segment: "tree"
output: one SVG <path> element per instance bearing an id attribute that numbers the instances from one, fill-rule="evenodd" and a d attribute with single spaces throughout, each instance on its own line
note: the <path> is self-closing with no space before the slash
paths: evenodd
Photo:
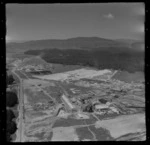
<path id="1" fill-rule="evenodd" d="M 9 85 L 13 84 L 15 80 L 14 79 L 12 75 L 6 75 L 6 81 L 7 85 Z"/>
<path id="2" fill-rule="evenodd" d="M 13 92 L 7 92 L 6 95 L 6 105 L 9 107 L 14 107 L 18 102 L 18 100 L 17 95 Z"/>
<path id="3" fill-rule="evenodd" d="M 15 116 L 12 110 L 8 109 L 7 112 L 7 119 L 8 121 L 12 121 L 13 118 L 15 118 Z"/>
<path id="4" fill-rule="evenodd" d="M 17 128 L 16 124 L 14 123 L 16 122 L 10 121 L 12 122 L 8 121 L 7 120 L 6 132 L 10 134 L 16 133 L 15 132 Z"/>

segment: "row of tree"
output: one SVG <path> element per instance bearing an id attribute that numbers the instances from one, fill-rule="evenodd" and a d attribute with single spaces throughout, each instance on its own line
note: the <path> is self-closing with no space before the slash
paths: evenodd
<path id="1" fill-rule="evenodd" d="M 15 116 L 12 110 L 8 109 L 7 110 L 7 118 L 6 131 L 6 138 L 7 142 L 9 142 L 13 139 L 11 139 L 11 135 L 15 133 L 17 128 L 16 123 L 12 120 L 16 117 Z"/>
<path id="2" fill-rule="evenodd" d="M 6 121 L 6 140 L 7 142 L 11 142 L 12 140 L 11 135 L 15 133 L 17 129 L 16 123 L 12 120 L 16 117 L 14 114 L 13 110 L 11 108 L 18 104 L 18 98 L 16 92 L 12 91 L 7 91 L 6 94 L 6 104 L 7 108 L 6 112 L 7 110 L 6 118 L 7 116 Z M 15 80 L 12 75 L 8 75 L 6 72 L 6 88 L 10 85 L 14 84 Z"/>

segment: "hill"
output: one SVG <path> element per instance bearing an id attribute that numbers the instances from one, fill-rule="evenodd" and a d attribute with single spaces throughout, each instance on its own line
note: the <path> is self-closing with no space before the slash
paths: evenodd
<path id="1" fill-rule="evenodd" d="M 62 40 L 51 39 L 47 40 L 37 40 L 24 42 L 16 43 L 13 42 L 9 43 L 6 44 L 6 52 L 23 52 L 27 50 L 31 50 L 46 49 L 56 48 L 61 49 L 87 49 L 85 50 L 94 49 L 105 49 L 110 47 L 117 48 L 122 48 L 130 46 L 128 44 L 121 41 L 107 39 L 96 37 L 75 37 L 77 38 L 73 38 Z"/>

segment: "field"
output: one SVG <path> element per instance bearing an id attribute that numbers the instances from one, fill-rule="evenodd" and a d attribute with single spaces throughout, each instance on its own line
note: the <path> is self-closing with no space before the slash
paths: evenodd
<path id="1" fill-rule="evenodd" d="M 55 84 L 52 80 L 51 82 L 49 81 L 42 80 L 36 79 L 31 79 L 27 80 L 24 80 L 24 85 L 27 87 L 33 87 L 34 88 L 36 86 L 41 86 L 39 87 L 44 88 L 48 86 L 55 86 Z"/>
<path id="2" fill-rule="evenodd" d="M 92 140 L 93 139 L 93 135 L 92 134 L 88 129 L 88 127 L 79 127 L 81 128 L 76 128 L 76 132 L 78 136 L 80 141 L 84 140 L 85 139 Z"/>
<path id="3" fill-rule="evenodd" d="M 72 127 L 57 127 L 53 129 L 53 134 L 51 142 L 52 141 L 78 141 L 79 140 L 74 128 Z"/>
<path id="4" fill-rule="evenodd" d="M 85 124 L 93 124 L 98 120 L 92 115 L 91 114 L 89 119 L 85 119 L 83 120 L 87 123 Z"/>
<path id="5" fill-rule="evenodd" d="M 119 71 L 111 78 L 114 79 L 115 79 L 129 83 L 133 82 L 131 81 L 136 82 L 144 82 L 144 73 L 143 72 L 139 72 L 131 73 L 124 71 Z"/>
<path id="6" fill-rule="evenodd" d="M 46 75 L 51 74 L 51 71 L 31 71 L 30 73 L 33 75 Z"/>
<path id="7" fill-rule="evenodd" d="M 52 69 L 51 68 L 52 73 L 59 73 L 69 71 L 78 69 L 83 68 L 82 66 L 78 65 L 65 65 L 61 64 L 49 63 L 50 64 Z"/>
<path id="8" fill-rule="evenodd" d="M 41 117 L 48 115 L 47 114 L 41 111 L 30 111 L 32 110 L 28 111 L 25 112 L 27 118 L 28 116 L 28 118 Z"/>
<path id="9" fill-rule="evenodd" d="M 63 90 L 59 90 L 61 89 L 56 86 L 51 86 L 43 88 L 46 90 L 48 94 L 50 94 L 51 97 L 55 99 L 58 103 L 62 103 L 61 98 L 63 92 L 61 91 Z"/>
<path id="10" fill-rule="evenodd" d="M 34 139 L 38 142 L 43 141 L 50 141 L 53 135 L 53 133 L 51 132 L 46 133 L 48 132 L 39 132 L 32 135 L 29 135 L 27 136 L 29 141 L 31 138 L 36 138 Z"/>
<path id="11" fill-rule="evenodd" d="M 46 103 L 50 100 L 51 100 L 49 96 L 45 95 L 43 92 L 39 91 L 34 91 L 34 92 L 29 89 L 25 89 L 25 93 L 27 97 L 27 101 L 32 104 L 33 102 L 33 104 L 36 103 Z"/>
<path id="12" fill-rule="evenodd" d="M 146 126 L 145 125 L 145 114 L 135 114 L 131 115 L 124 115 L 117 117 L 113 119 L 97 121 L 95 127 L 97 128 L 101 128 L 101 127 L 108 130 L 113 138 L 116 138 L 129 133 L 133 133 L 140 132 L 144 130 L 145 130 Z"/>
<path id="13" fill-rule="evenodd" d="M 49 80 L 65 81 L 66 80 L 78 80 L 84 78 L 93 78 L 93 77 L 102 75 L 106 73 L 108 73 L 111 71 L 107 70 L 101 70 L 97 71 L 99 70 L 86 69 L 82 68 L 83 69 L 79 69 L 72 71 L 70 71 L 62 73 L 58 73 L 50 75 L 38 76 L 34 76 L 37 78 L 39 78 Z"/>
<path id="14" fill-rule="evenodd" d="M 113 139 L 110 135 L 109 131 L 105 129 L 101 128 L 95 128 L 92 124 L 90 127 L 89 125 L 89 129 L 95 134 L 97 141 L 102 141 L 113 140 Z"/>
<path id="15" fill-rule="evenodd" d="M 65 119 L 63 118 L 59 118 L 61 119 L 57 120 L 53 126 L 53 128 L 58 127 L 68 127 L 78 125 L 85 125 L 84 120 L 82 119 L 78 120 L 78 119 L 69 118 Z"/>

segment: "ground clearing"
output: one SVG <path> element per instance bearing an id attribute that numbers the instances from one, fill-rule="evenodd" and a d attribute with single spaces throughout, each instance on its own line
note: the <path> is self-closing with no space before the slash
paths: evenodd
<path id="1" fill-rule="evenodd" d="M 70 71 L 62 73 L 58 73 L 50 75 L 38 76 L 35 75 L 34 77 L 48 80 L 55 80 L 59 81 L 74 80 L 78 80 L 84 78 L 94 78 L 92 77 L 103 75 L 103 74 L 111 72 L 111 71 L 106 69 L 104 70 L 99 70 L 89 69 L 81 68 L 83 69 L 79 69 L 72 71 Z"/>

